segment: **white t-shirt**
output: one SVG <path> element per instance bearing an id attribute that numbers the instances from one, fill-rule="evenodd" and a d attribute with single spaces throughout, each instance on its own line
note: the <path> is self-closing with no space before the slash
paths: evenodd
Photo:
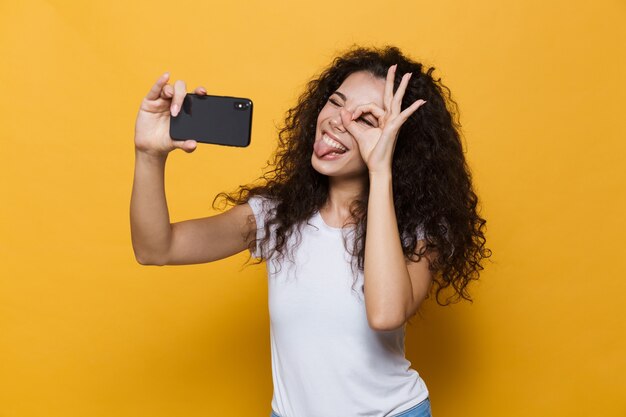
<path id="1" fill-rule="evenodd" d="M 397 414 L 414 406 L 429 396 L 426 385 L 416 370 L 410 368 L 411 362 L 406 359 L 404 349 L 405 325 L 393 331 L 374 331 L 367 322 L 363 290 L 363 273 L 357 269 L 358 281 L 354 286 L 349 254 L 344 247 L 342 235 L 348 237 L 348 248 L 352 249 L 352 235 L 345 230 L 328 226 L 317 211 L 302 228 L 300 244 L 293 252 L 294 263 L 283 257 L 279 266 L 274 258 L 267 260 L 272 375 L 274 388 L 271 407 L 280 417 L 383 417 Z M 264 224 L 270 207 L 276 207 L 273 201 L 261 196 L 253 196 L 248 200 L 257 221 L 257 239 L 264 236 Z M 297 231 L 291 235 L 286 248 L 293 249 Z M 275 244 L 275 224 L 271 232 L 270 248 Z M 255 258 L 261 258 L 258 246 L 252 254 Z"/>

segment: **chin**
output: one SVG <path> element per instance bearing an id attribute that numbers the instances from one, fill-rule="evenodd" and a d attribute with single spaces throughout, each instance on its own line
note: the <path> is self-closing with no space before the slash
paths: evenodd
<path id="1" fill-rule="evenodd" d="M 360 167 L 350 166 L 349 161 L 328 161 L 320 160 L 313 152 L 311 159 L 311 165 L 319 174 L 335 177 L 342 177 L 347 176 L 351 177 L 358 176 L 367 176 L 368 171 L 366 166 Z"/>

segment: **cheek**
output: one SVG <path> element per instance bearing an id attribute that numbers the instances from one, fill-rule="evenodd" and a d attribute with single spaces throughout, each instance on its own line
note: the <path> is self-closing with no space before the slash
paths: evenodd
<path id="1" fill-rule="evenodd" d="M 320 111 L 317 119 L 318 123 L 322 120 L 330 116 L 331 111 L 329 108 L 328 104 L 326 104 Z"/>
<path id="2" fill-rule="evenodd" d="M 316 130 L 319 130 L 322 118 L 322 113 L 320 113 L 316 121 Z"/>

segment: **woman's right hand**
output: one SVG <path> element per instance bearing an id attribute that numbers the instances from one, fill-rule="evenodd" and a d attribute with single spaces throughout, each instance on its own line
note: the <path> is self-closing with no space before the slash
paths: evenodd
<path id="1" fill-rule="evenodd" d="M 186 94 L 186 85 L 184 81 L 178 79 L 173 86 L 167 84 L 169 73 L 165 73 L 154 84 L 142 102 L 136 119 L 135 130 L 135 146 L 137 150 L 156 156 L 165 156 L 174 149 L 179 148 L 189 153 L 195 150 L 197 142 L 193 140 L 175 141 L 169 136 L 170 120 L 171 115 L 176 116 L 179 112 Z M 195 89 L 194 94 L 206 94 L 206 89 L 200 86 Z"/>

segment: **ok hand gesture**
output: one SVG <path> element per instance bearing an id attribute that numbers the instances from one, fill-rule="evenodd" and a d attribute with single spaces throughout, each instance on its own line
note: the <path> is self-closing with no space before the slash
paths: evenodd
<path id="1" fill-rule="evenodd" d="M 359 106 L 351 113 L 344 108 L 340 110 L 343 126 L 352 134 L 356 141 L 363 160 L 366 164 L 370 173 L 391 173 L 391 162 L 400 127 L 408 118 L 414 112 L 427 101 L 421 99 L 417 100 L 400 113 L 402 99 L 412 73 L 405 73 L 394 96 L 393 89 L 396 68 L 397 64 L 388 69 L 383 99 L 384 109 L 382 109 L 374 103 L 370 103 Z M 378 127 L 366 127 L 355 122 L 363 112 L 369 112 L 378 119 Z"/>

